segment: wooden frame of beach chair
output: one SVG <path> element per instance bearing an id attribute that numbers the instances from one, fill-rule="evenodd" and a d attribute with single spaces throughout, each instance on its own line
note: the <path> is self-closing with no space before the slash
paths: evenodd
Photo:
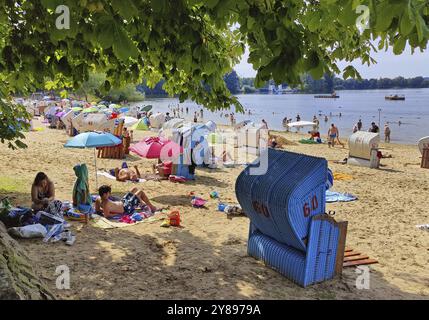
<path id="1" fill-rule="evenodd" d="M 425 147 L 427 148 L 424 148 L 422 153 L 421 168 L 424 168 L 429 169 L 429 147 Z"/>
<path id="2" fill-rule="evenodd" d="M 125 154 L 124 145 L 124 139 L 121 144 L 117 146 L 111 147 L 107 147 L 97 148 L 98 152 L 97 156 L 98 158 L 117 159 L 123 159 Z M 120 138 L 121 137 L 124 125 L 124 121 L 120 120 L 118 124 L 115 128 L 113 134 L 118 137 Z"/>

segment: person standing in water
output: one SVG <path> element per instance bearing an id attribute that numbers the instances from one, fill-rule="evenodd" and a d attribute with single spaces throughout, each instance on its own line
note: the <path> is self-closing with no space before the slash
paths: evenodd
<path id="1" fill-rule="evenodd" d="M 390 138 L 391 130 L 387 122 L 384 127 L 384 131 L 385 141 L 386 143 L 390 143 Z"/>
<path id="2" fill-rule="evenodd" d="M 358 131 L 361 131 L 363 124 L 362 125 L 362 121 L 360 118 L 357 124 L 357 127 Z"/>

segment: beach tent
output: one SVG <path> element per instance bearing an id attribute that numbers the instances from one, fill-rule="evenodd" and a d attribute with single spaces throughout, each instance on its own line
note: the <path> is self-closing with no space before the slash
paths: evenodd
<path id="1" fill-rule="evenodd" d="M 425 137 L 424 137 L 419 140 L 418 145 L 419 149 L 421 154 L 423 154 L 423 150 L 425 147 L 429 147 L 429 136 Z"/>
<path id="2" fill-rule="evenodd" d="M 164 123 L 162 127 L 163 130 L 169 129 L 173 129 L 182 127 L 184 123 L 184 119 L 176 118 L 174 118 Z"/>
<path id="3" fill-rule="evenodd" d="M 149 118 L 151 128 L 153 128 L 160 129 L 165 122 L 165 114 L 161 113 L 158 113 L 151 115 Z"/>
<path id="4" fill-rule="evenodd" d="M 91 131 L 99 131 L 110 132 L 112 133 L 119 122 L 117 120 L 119 119 L 108 119 L 108 116 L 102 113 L 92 114 L 87 114 L 81 113 L 76 117 L 72 119 L 73 126 L 77 131 L 81 133 Z"/>
<path id="5" fill-rule="evenodd" d="M 149 128 L 145 120 L 147 118 L 143 118 L 139 120 L 137 120 L 139 121 L 129 128 L 132 130 L 140 130 L 145 131 L 149 130 Z"/>
<path id="6" fill-rule="evenodd" d="M 71 121 L 75 115 L 75 112 L 72 110 L 68 110 L 61 118 L 62 121 L 65 125 L 67 130 L 69 130 L 71 126 Z"/>
<path id="7" fill-rule="evenodd" d="M 183 149 L 179 145 L 175 143 L 170 140 L 158 137 L 149 137 L 131 146 L 129 150 L 133 152 L 144 158 L 151 159 L 159 159 L 164 157 L 175 158 L 181 153 Z"/>

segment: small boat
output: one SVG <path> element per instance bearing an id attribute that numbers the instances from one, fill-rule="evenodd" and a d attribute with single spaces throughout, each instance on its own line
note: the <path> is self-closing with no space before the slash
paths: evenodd
<path id="1" fill-rule="evenodd" d="M 330 95 L 315 95 L 314 98 L 333 98 L 335 99 L 340 97 L 335 93 L 337 92 L 334 92 Z"/>
<path id="2" fill-rule="evenodd" d="M 389 95 L 391 96 L 387 96 L 386 95 L 385 100 L 400 101 L 404 101 L 405 100 L 405 96 L 401 95 L 403 96 L 395 95 Z"/>

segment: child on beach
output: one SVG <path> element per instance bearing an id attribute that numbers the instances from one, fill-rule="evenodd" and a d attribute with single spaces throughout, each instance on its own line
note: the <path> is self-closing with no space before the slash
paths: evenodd
<path id="1" fill-rule="evenodd" d="M 111 193 L 111 186 L 104 185 L 99 188 L 99 196 L 95 203 L 95 208 L 96 212 L 103 212 L 104 217 L 108 218 L 120 214 L 133 214 L 136 208 L 146 204 L 153 213 L 157 210 L 152 204 L 146 195 L 143 190 L 136 188 L 131 189 L 120 201 L 113 201 L 110 199 Z"/>

